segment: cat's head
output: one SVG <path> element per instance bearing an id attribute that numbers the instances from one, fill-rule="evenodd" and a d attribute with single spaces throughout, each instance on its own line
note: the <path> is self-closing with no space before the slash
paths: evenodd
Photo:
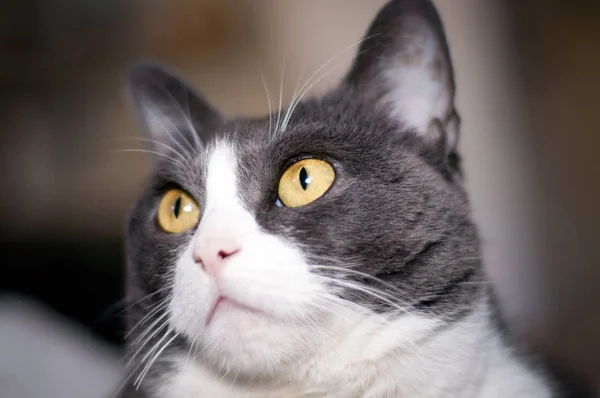
<path id="1" fill-rule="evenodd" d="M 430 1 L 407 0 L 390 2 L 375 19 L 347 76 L 336 88 L 322 98 L 303 100 L 262 119 L 227 119 L 171 72 L 148 62 L 133 68 L 130 75 L 131 93 L 155 153 L 151 181 L 131 214 L 127 234 L 130 299 L 140 301 L 129 311 L 132 324 L 148 316 L 139 330 L 151 327 L 145 336 L 157 339 L 170 332 L 176 345 L 197 347 L 198 360 L 220 371 L 263 378 L 316 356 L 326 343 L 330 349 L 354 334 L 351 351 L 372 358 L 418 340 L 435 328 L 469 311 L 477 296 L 480 261 L 476 230 L 471 221 L 456 154 L 460 122 L 454 107 L 454 81 L 450 57 L 439 16 Z"/>

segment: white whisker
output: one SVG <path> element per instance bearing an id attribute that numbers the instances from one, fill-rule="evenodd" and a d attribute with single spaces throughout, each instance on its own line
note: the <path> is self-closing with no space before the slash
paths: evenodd
<path id="1" fill-rule="evenodd" d="M 134 363 L 137 356 L 142 353 L 147 345 L 152 339 L 156 338 L 165 327 L 168 326 L 168 322 L 165 321 L 152 333 L 142 342 L 136 350 L 130 357 L 126 364 L 126 367 L 130 367 Z M 149 352 L 147 352 L 142 360 L 138 361 L 138 366 L 136 366 L 136 370 L 139 366 L 139 364 L 143 363 L 146 356 L 148 356 Z"/>
<path id="2" fill-rule="evenodd" d="M 161 147 L 166 149 L 169 151 L 173 152 L 178 155 L 181 160 L 185 162 L 190 158 L 182 155 L 179 151 L 174 147 L 159 141 L 147 138 L 139 137 L 119 137 L 109 140 L 112 141 L 139 141 L 147 143 Z"/>
<path id="3" fill-rule="evenodd" d="M 388 299 L 381 295 L 383 292 L 374 291 L 372 289 L 353 283 L 336 279 L 323 277 L 323 279 L 330 283 L 345 287 L 354 290 L 361 292 L 374 297 L 391 306 L 402 312 L 409 312 L 406 308 Z"/>
<path id="4" fill-rule="evenodd" d="M 168 317 L 169 313 L 165 311 L 163 314 L 161 314 L 157 319 L 156 318 L 152 324 L 150 324 L 148 328 L 144 330 L 144 332 L 134 340 L 132 344 L 135 345 L 141 342 L 144 338 L 154 327 L 157 324 L 163 320 L 167 317 Z M 168 304 L 165 304 L 165 308 L 166 306 Z M 163 306 L 161 310 L 164 308 Z"/>
<path id="5" fill-rule="evenodd" d="M 116 150 L 111 152 L 111 154 L 125 153 L 129 152 L 133 152 L 146 153 L 158 156 L 168 160 L 175 165 L 176 165 L 182 168 L 186 168 L 186 166 L 180 161 L 174 158 L 163 153 L 151 150 L 141 149 L 124 149 L 120 150 Z"/>
<path id="6" fill-rule="evenodd" d="M 166 311 L 156 319 L 138 336 L 136 338 L 131 344 L 134 346 L 140 343 L 148 333 L 150 333 L 154 327 L 162 320 L 163 320 L 168 313 Z M 152 312 L 144 316 L 134 327 L 137 328 L 145 323 L 155 315 L 166 308 L 168 304 L 164 304 L 159 307 L 155 308 Z M 132 328 L 125 337 L 126 340 L 130 338 L 135 328 Z"/>
<path id="7" fill-rule="evenodd" d="M 274 133 L 275 135 L 279 132 L 280 126 L 281 110 L 283 98 L 283 85 L 284 81 L 285 63 L 285 56 L 284 58 L 281 73 L 280 80 L 279 101 L 278 113 L 276 125 Z"/>
<path id="8" fill-rule="evenodd" d="M 189 361 L 192 350 L 194 347 L 196 341 L 198 337 L 198 334 L 196 334 L 191 343 L 190 346 L 186 360 L 186 365 Z M 194 350 L 195 352 L 195 349 Z"/>
<path id="9" fill-rule="evenodd" d="M 362 272 L 353 269 L 349 267 L 343 267 L 324 265 L 312 265 L 311 268 L 316 269 L 331 270 L 343 273 L 348 273 L 360 276 L 376 282 L 388 288 L 393 291 L 398 291 L 397 287 L 386 282 L 372 275 Z"/>
<path id="10" fill-rule="evenodd" d="M 189 142 L 185 135 L 172 121 L 170 117 L 166 115 L 161 109 L 155 106 L 151 105 L 147 105 L 146 108 L 152 114 L 152 118 L 151 118 L 154 122 L 158 123 L 164 132 L 170 139 L 173 142 L 179 147 L 182 153 L 189 155 L 195 152 L 194 148 Z M 173 135 L 173 131 L 177 132 L 184 140 L 188 145 L 189 149 L 191 149 L 191 152 L 180 143 Z M 170 125 L 171 129 L 167 128 L 163 121 L 167 121 Z M 168 95 L 172 98 L 171 94 L 167 92 Z"/>
<path id="11" fill-rule="evenodd" d="M 148 308 L 148 309 L 153 308 L 139 320 L 127 333 L 125 336 L 125 339 L 128 339 L 135 330 L 142 325 L 153 316 L 168 306 L 167 299 L 164 299 Z"/>
<path id="12" fill-rule="evenodd" d="M 166 342 L 154 355 L 148 362 L 142 372 L 133 384 L 137 386 L 138 390 L 140 386 L 143 379 L 152 366 L 156 361 L 165 349 L 172 343 L 174 339 L 178 337 L 178 332 L 173 337 Z M 161 343 L 173 330 L 168 330 L 164 337 L 157 343 L 157 345 Z"/>
<path id="13" fill-rule="evenodd" d="M 313 275 L 316 279 L 331 285 L 341 286 L 368 294 L 382 302 L 389 304 L 393 307 L 399 309 L 405 313 L 418 313 L 411 304 L 406 302 L 395 295 L 389 292 L 374 288 L 367 285 L 356 283 L 356 281 L 341 279 L 335 279 L 321 275 Z M 248 273 L 239 274 L 252 285 L 257 285 L 261 291 L 268 290 L 272 283 L 269 278 L 260 278 Z M 302 305 L 321 309 L 325 312 L 330 312 L 335 310 L 317 302 L 308 301 L 310 302 L 303 302 Z M 339 298 L 338 304 L 342 304 L 346 307 L 353 307 L 359 304 Z M 287 294 L 302 294 L 302 291 L 287 290 Z M 326 301 L 331 301 L 330 297 L 327 297 Z M 332 293 L 331 297 L 336 297 Z M 348 271 L 342 268 L 341 270 Z"/>
<path id="14" fill-rule="evenodd" d="M 194 144 L 193 146 L 196 151 L 202 148 L 202 144 L 198 136 L 198 132 L 193 124 L 190 107 L 189 104 L 189 95 L 186 95 L 186 108 L 187 114 L 186 121 L 192 135 L 194 139 Z"/>
<path id="15" fill-rule="evenodd" d="M 303 96 L 307 94 L 310 89 L 332 71 L 336 69 L 334 68 L 331 69 L 324 74 L 319 77 L 315 82 L 311 83 L 311 80 L 315 78 L 318 73 L 339 57 L 354 47 L 358 46 L 365 41 L 370 39 L 380 34 L 375 34 L 362 39 L 359 41 L 347 47 L 343 50 L 332 57 L 317 69 L 307 80 L 300 89 L 298 97 L 294 103 L 290 106 L 290 110 L 288 113 L 287 118 L 283 121 L 281 131 L 284 131 L 287 127 L 294 110 L 299 102 L 300 102 Z"/>
<path id="16" fill-rule="evenodd" d="M 176 109 L 183 117 L 184 121 L 185 121 L 190 133 L 194 138 L 195 142 L 198 146 L 196 147 L 191 143 L 187 135 L 185 134 L 179 129 L 171 122 L 171 118 L 165 117 L 163 119 L 169 120 L 171 124 L 180 135 L 191 150 L 191 153 L 193 153 L 200 148 L 201 148 L 201 144 L 197 136 L 197 132 L 192 122 L 191 117 L 189 113 L 189 101 L 186 95 L 186 102 L 188 110 L 188 114 L 185 113 L 171 92 L 165 88 L 162 88 L 166 95 L 171 98 L 172 104 L 172 108 Z"/>
<path id="17" fill-rule="evenodd" d="M 135 358 L 138 354 L 156 334 L 162 330 L 168 323 L 166 320 L 157 330 L 157 331 L 147 338 L 143 343 L 131 357 L 125 366 L 127 369 L 131 368 L 132 363 Z M 123 388 L 129 381 L 134 374 L 143 364 L 143 360 L 138 362 L 138 364 L 131 370 L 129 372 L 127 376 L 123 382 L 117 390 L 113 398 L 115 398 Z M 150 353 L 154 350 L 156 346 L 149 351 Z"/>
<path id="18" fill-rule="evenodd" d="M 270 91 L 268 88 L 267 84 L 263 76 L 261 76 L 261 80 L 266 93 L 268 104 L 269 120 L 269 124 L 268 135 L 272 135 L 272 121 L 273 117 L 272 112 L 273 112 L 272 107 L 272 99 Z"/>
<path id="19" fill-rule="evenodd" d="M 299 87 L 300 89 L 300 83 L 302 76 L 302 71 L 301 71 L 298 76 L 292 97 L 292 98 L 287 108 L 283 118 L 282 127 L 282 131 L 284 131 L 287 125 L 287 121 L 289 120 L 290 114 L 294 107 L 294 105 L 297 101 L 300 93 Z"/>
<path id="20" fill-rule="evenodd" d="M 145 332 L 152 331 L 143 341 L 141 339 L 138 343 L 132 344 L 132 348 L 137 346 L 136 350 L 130 355 L 126 365 L 128 367 L 133 363 L 138 355 L 143 351 L 144 347 L 164 329 L 164 327 L 168 325 L 168 320 L 164 320 L 157 328 L 153 330 L 153 326 L 149 327 Z"/>
<path id="21" fill-rule="evenodd" d="M 138 300 L 128 305 L 116 314 L 114 315 L 116 316 L 121 314 L 125 312 L 134 306 L 147 299 L 169 288 L 170 288 L 170 286 L 166 286 L 150 294 L 146 295 Z M 164 302 L 164 299 L 162 299 L 157 302 L 150 305 L 146 308 L 147 310 L 151 309 Z M 142 320 L 148 316 L 151 314 L 146 314 L 142 319 Z M 128 335 L 131 331 L 131 329 L 128 333 Z M 132 329 L 136 328 L 134 326 Z"/>

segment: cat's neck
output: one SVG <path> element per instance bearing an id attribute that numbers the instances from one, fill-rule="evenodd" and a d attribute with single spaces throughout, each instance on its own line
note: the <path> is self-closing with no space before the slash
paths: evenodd
<path id="1" fill-rule="evenodd" d="M 415 316 L 409 322 L 421 325 L 420 333 L 414 333 L 419 327 L 406 328 L 407 318 L 397 325 L 405 329 L 396 328 L 395 333 L 407 335 L 402 344 L 394 349 L 381 350 L 382 341 L 395 330 L 385 331 L 371 339 L 376 343 L 367 344 L 361 360 L 349 361 L 343 369 L 341 364 L 337 369 L 332 365 L 339 361 L 340 353 L 347 350 L 338 350 L 330 356 L 325 356 L 318 365 L 314 367 L 309 380 L 317 380 L 324 385 L 337 379 L 339 391 L 348 391 L 326 396 L 347 397 L 398 397 L 433 398 L 454 396 L 467 397 L 551 397 L 543 379 L 526 366 L 514 353 L 512 348 L 508 346 L 499 329 L 493 322 L 487 298 L 483 298 L 478 306 L 459 320 L 439 327 Z M 351 343 L 361 345 L 360 336 Z M 430 327 L 434 330 L 430 334 L 424 330 Z"/>
<path id="2" fill-rule="evenodd" d="M 214 374 L 194 361 L 186 361 L 186 355 L 182 355 L 177 372 L 161 382 L 156 397 L 173 398 L 182 396 L 201 397 L 205 396 L 262 398 L 275 397 L 391 397 L 436 398 L 453 396 L 490 398 L 495 397 L 550 397 L 551 393 L 542 379 L 515 357 L 492 322 L 486 301 L 458 321 L 436 329 L 433 323 L 421 325 L 422 331 L 402 340 L 399 346 L 394 339 L 394 349 L 384 341 L 393 333 L 403 333 L 409 330 L 357 330 L 355 334 L 335 343 L 323 344 L 327 349 L 303 367 L 297 367 L 284 378 L 290 381 L 245 386 Z M 416 318 L 409 321 L 415 323 L 424 322 Z M 431 334 L 425 331 L 430 328 Z"/>

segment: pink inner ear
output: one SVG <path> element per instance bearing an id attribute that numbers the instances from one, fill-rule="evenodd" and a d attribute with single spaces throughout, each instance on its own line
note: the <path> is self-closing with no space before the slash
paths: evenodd
<path id="1" fill-rule="evenodd" d="M 445 36 L 442 22 L 433 2 L 425 0 L 399 0 L 389 2 L 372 22 L 346 80 L 360 98 L 370 106 L 375 106 L 401 126 L 409 128 L 433 143 L 442 139 L 453 149 L 458 140 L 458 123 L 453 123 L 455 89 L 452 64 Z"/>
<path id="2" fill-rule="evenodd" d="M 390 114 L 391 117 L 396 118 L 416 129 L 419 134 L 426 134 L 432 120 L 439 119 L 444 125 L 452 111 L 452 96 L 451 77 L 449 73 L 449 67 L 441 58 L 441 49 L 434 38 L 430 38 L 421 45 L 420 51 L 413 51 L 422 54 L 419 60 L 413 56 L 409 63 L 400 55 L 388 65 L 384 66 L 384 81 L 389 89 L 387 93 L 380 101 Z"/>

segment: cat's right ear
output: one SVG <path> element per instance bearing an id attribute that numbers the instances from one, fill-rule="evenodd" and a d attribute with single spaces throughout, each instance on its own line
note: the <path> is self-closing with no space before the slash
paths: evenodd
<path id="1" fill-rule="evenodd" d="M 206 100 L 192 89 L 185 81 L 163 66 L 153 61 L 144 61 L 135 65 L 129 70 L 128 77 L 129 95 L 142 122 L 144 130 L 152 146 L 154 151 L 164 154 L 170 151 L 194 151 L 199 149 L 222 120 L 220 113 Z"/>

